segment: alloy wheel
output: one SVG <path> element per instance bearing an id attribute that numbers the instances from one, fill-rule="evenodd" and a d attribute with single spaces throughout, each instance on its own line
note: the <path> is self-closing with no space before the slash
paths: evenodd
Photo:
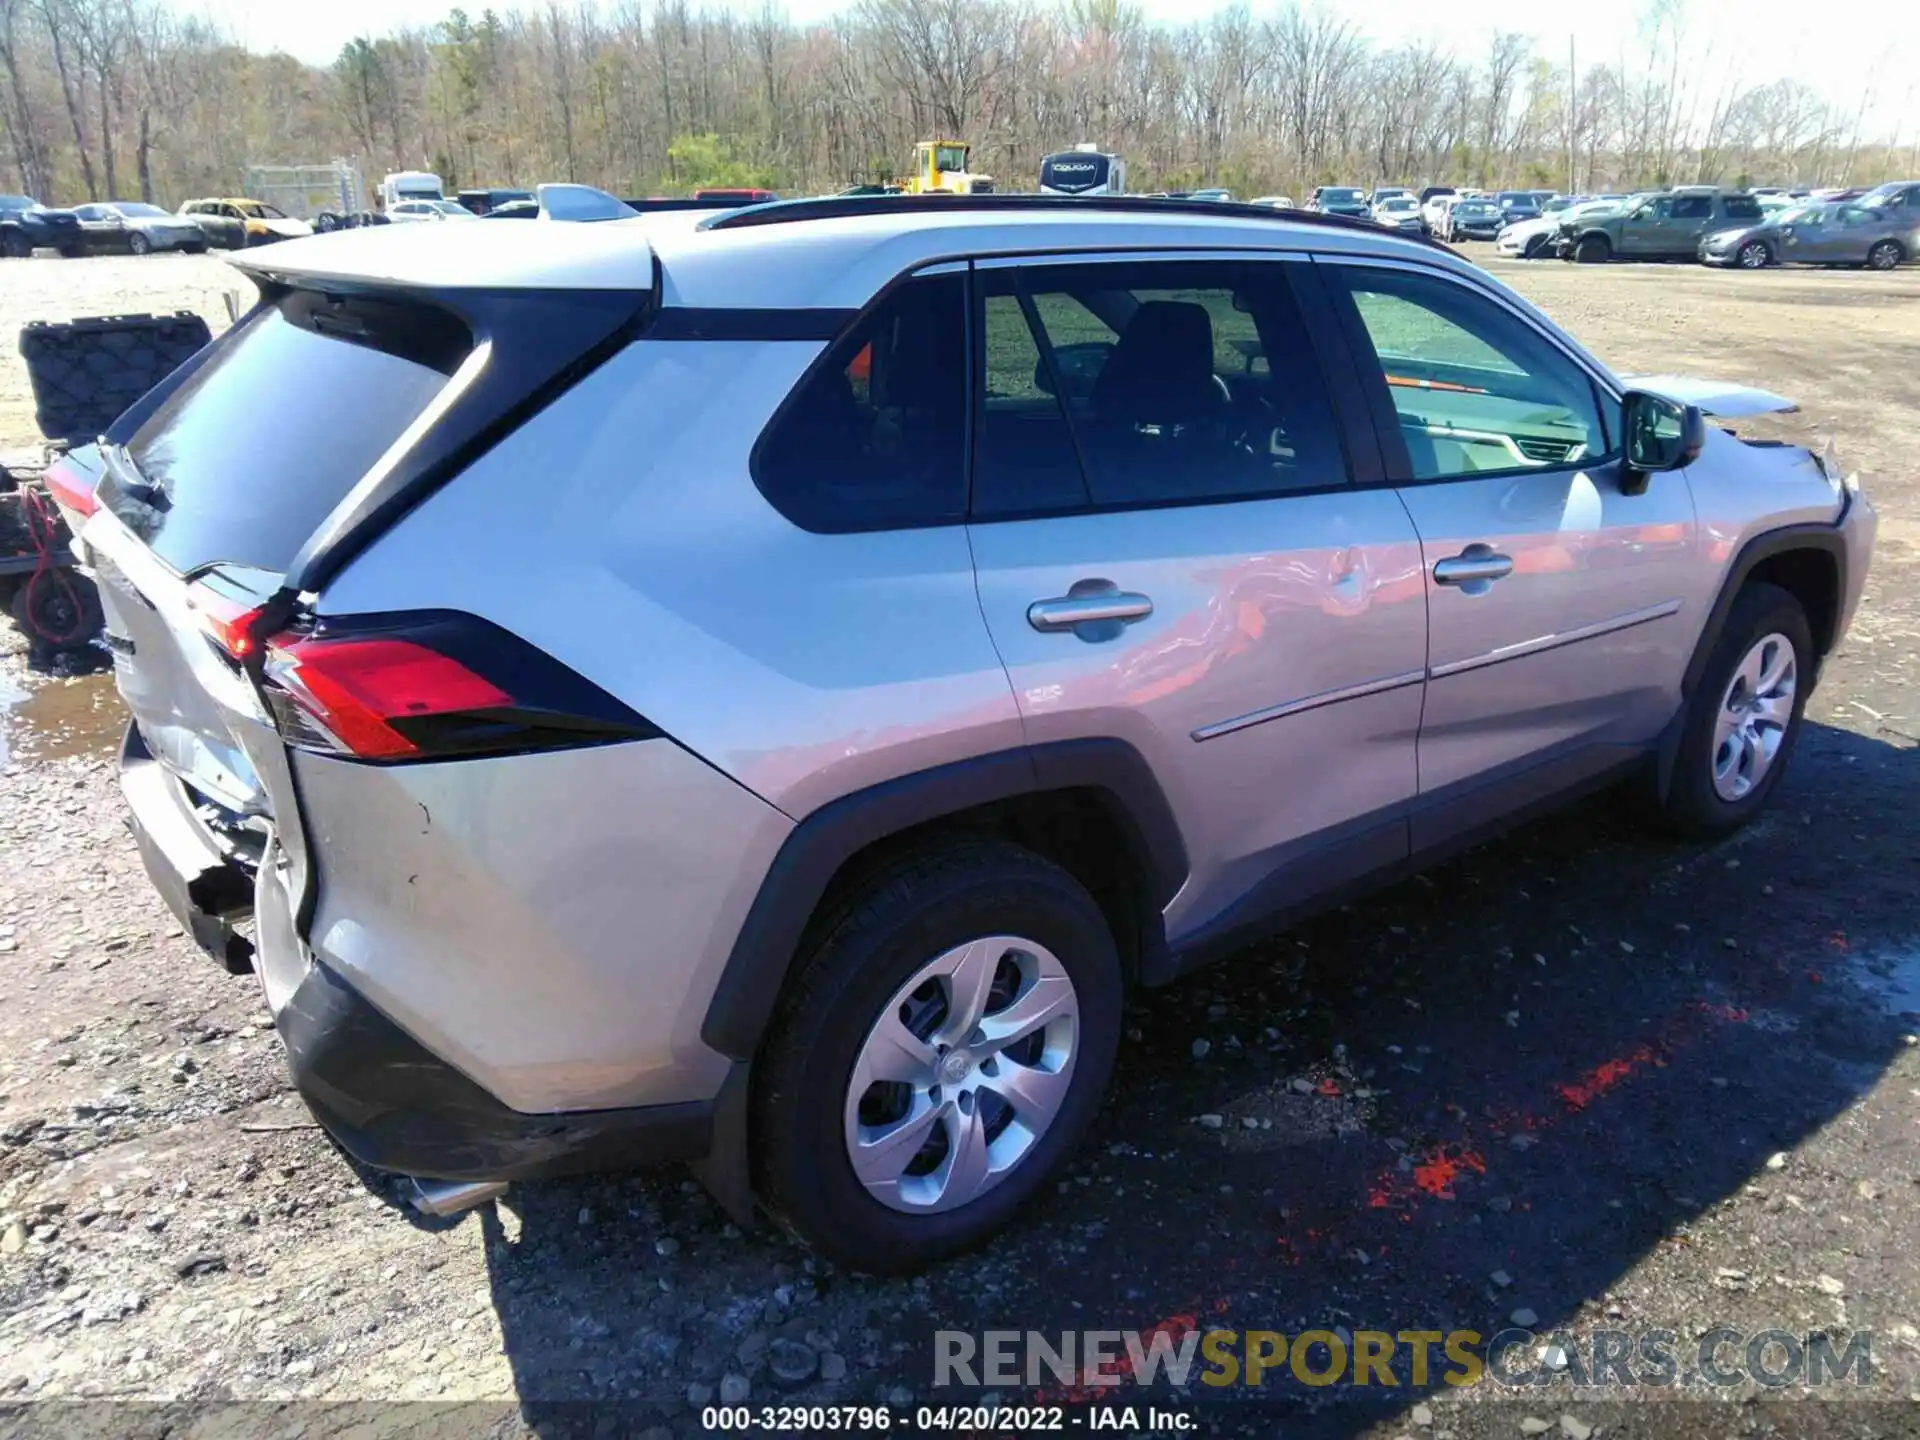
<path id="1" fill-rule="evenodd" d="M 1071 978 L 1052 951 L 1030 939 L 1003 935 L 976 939 L 948 950 L 921 967 L 902 985 L 873 1022 L 854 1063 L 845 1103 L 845 1143 L 854 1174 L 872 1196 L 890 1208 L 911 1213 L 938 1213 L 966 1204 L 997 1186 L 1027 1157 L 1052 1124 L 1068 1094 L 1079 1046 L 1078 1000 Z"/>
<path id="2" fill-rule="evenodd" d="M 1765 268 L 1769 259 L 1769 252 L 1763 243 L 1755 241 L 1742 246 L 1738 253 L 1738 262 L 1744 268 Z"/>
<path id="3" fill-rule="evenodd" d="M 1712 771 L 1715 793 L 1730 804 L 1745 799 L 1764 781 L 1776 761 L 1793 718 L 1797 680 L 1797 657 L 1789 637 L 1776 632 L 1762 637 L 1749 650 L 1733 673 L 1716 714 Z"/>

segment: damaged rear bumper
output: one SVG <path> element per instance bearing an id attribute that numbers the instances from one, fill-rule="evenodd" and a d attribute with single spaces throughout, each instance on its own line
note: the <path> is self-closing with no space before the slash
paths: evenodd
<path id="1" fill-rule="evenodd" d="M 120 781 L 135 839 L 149 877 L 173 915 L 202 949 L 237 975 L 252 971 L 253 944 L 233 927 L 252 910 L 254 880 L 195 813 L 194 803 L 179 780 L 154 758 L 136 727 L 129 723 L 120 755 Z"/>
<path id="2" fill-rule="evenodd" d="M 202 819 L 183 784 L 153 756 L 132 725 L 121 747 L 121 782 L 133 830 L 149 877 L 178 921 L 201 947 L 235 973 L 260 972 L 296 1087 L 314 1115 L 348 1154 L 371 1167 L 441 1181 L 506 1181 L 706 1159 L 713 1148 L 716 1117 L 729 1085 L 714 1099 L 606 1110 L 532 1114 L 514 1110 L 415 1039 L 332 970 L 309 955 L 297 936 L 272 850 L 256 872 L 228 849 Z M 255 920 L 253 940 L 234 928 L 251 914 Z"/>
<path id="3" fill-rule="evenodd" d="M 519 1180 L 553 1175 L 636 1168 L 704 1158 L 711 1148 L 716 1106 L 712 1100 L 627 1108 L 534 1115 L 512 1110 L 446 1062 L 433 1055 L 326 966 L 314 961 L 276 1017 L 296 1086 L 317 1119 L 351 1156 L 375 1168 L 442 1180 Z"/>

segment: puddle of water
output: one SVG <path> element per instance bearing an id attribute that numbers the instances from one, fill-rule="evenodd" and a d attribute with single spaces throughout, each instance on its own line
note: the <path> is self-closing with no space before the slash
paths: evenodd
<path id="1" fill-rule="evenodd" d="M 1858 977 L 1862 985 L 1877 998 L 1888 1014 L 1901 1018 L 1920 1019 L 1920 944 L 1903 948 L 1883 949 L 1860 958 L 1857 964 Z"/>
<path id="2" fill-rule="evenodd" d="M 126 713 L 113 684 L 110 670 L 85 676 L 37 678 L 23 682 L 0 675 L 0 765 L 12 760 L 50 760 L 79 755 L 110 755 L 124 732 Z"/>

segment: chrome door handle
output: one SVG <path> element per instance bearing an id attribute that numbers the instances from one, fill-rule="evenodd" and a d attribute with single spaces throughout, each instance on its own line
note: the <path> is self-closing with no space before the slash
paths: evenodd
<path id="1" fill-rule="evenodd" d="M 1081 625 L 1105 622 L 1129 623 L 1151 615 L 1153 608 L 1150 598 L 1138 593 L 1107 590 L 1101 592 L 1067 596 L 1035 601 L 1028 607 L 1027 618 L 1034 629 L 1043 633 L 1072 630 Z"/>
<path id="2" fill-rule="evenodd" d="M 1494 581 L 1508 576 L 1513 571 L 1513 560 L 1483 544 L 1476 543 L 1468 546 L 1461 554 L 1438 561 L 1433 567 L 1433 577 L 1437 584 L 1465 587 L 1477 585 L 1482 588 Z"/>

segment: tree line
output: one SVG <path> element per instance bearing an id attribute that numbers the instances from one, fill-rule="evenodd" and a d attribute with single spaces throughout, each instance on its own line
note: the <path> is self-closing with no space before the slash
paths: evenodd
<path id="1" fill-rule="evenodd" d="M 1495 33 L 1468 55 L 1425 39 L 1382 44 L 1311 0 L 1286 0 L 1257 14 L 1242 5 L 1187 24 L 1152 24 L 1127 0 L 857 0 L 830 21 L 795 25 L 769 0 L 757 11 L 696 9 L 685 0 L 545 0 L 519 8 L 451 11 L 441 24 L 354 39 L 328 68 L 250 50 L 163 0 L 0 0 L 0 172 L 48 203 L 130 197 L 165 203 L 237 189 L 246 166 L 355 160 L 371 182 L 387 169 L 430 168 L 458 187 L 576 180 L 631 195 L 750 183 L 803 193 L 905 172 L 914 140 L 964 138 L 1003 189 L 1033 188 L 1042 155 L 1085 140 L 1126 155 L 1135 190 L 1224 185 L 1243 195 L 1304 192 L 1316 184 L 1435 183 L 1620 190 L 1689 182 L 1862 184 L 1920 170 L 1920 137 L 1866 133 L 1878 82 L 1867 74 L 1844 95 L 1824 96 L 1796 78 L 1751 78 L 1690 24 L 1684 0 L 1650 0 L 1631 52 L 1574 63 L 1518 33 Z"/>

